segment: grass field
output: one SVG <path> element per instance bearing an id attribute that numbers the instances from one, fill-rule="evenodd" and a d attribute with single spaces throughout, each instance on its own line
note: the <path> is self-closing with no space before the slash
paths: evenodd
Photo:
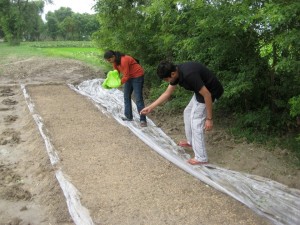
<path id="1" fill-rule="evenodd" d="M 92 42 L 58 41 L 53 41 L 49 42 L 22 42 L 20 46 L 10 46 L 6 43 L 0 43 L 0 64 L 5 64 L 9 62 L 10 58 L 23 58 L 21 59 L 37 56 L 66 58 L 79 60 L 91 65 L 105 69 L 110 69 L 110 65 L 107 64 L 103 59 L 103 51 L 98 49 L 94 46 Z"/>

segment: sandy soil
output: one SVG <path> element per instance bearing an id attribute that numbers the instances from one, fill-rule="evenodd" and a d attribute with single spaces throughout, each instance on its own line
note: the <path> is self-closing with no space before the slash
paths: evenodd
<path id="1" fill-rule="evenodd" d="M 103 114 L 87 99 L 71 90 L 65 83 L 78 83 L 84 80 L 104 76 L 101 71 L 72 60 L 28 58 L 30 59 L 11 59 L 0 68 L 0 225 L 57 224 L 63 225 L 74 224 L 68 210 L 65 198 L 55 176 L 56 167 L 52 166 L 46 151 L 44 142 L 26 104 L 20 85 L 25 84 L 38 112 L 41 116 L 60 159 L 59 166 L 81 194 L 81 202 L 88 210 L 95 224 L 204 224 L 210 225 L 227 224 L 270 224 L 267 220 L 257 215 L 251 210 L 232 198 L 200 182 L 154 152 L 127 129 L 108 116 Z M 300 190 L 300 170 L 291 164 L 293 157 L 283 149 L 267 150 L 260 146 L 244 143 L 237 143 L 217 125 L 213 132 L 207 133 L 207 145 L 210 162 L 222 167 L 267 177 Z M 151 119 L 176 141 L 184 138 L 182 115 L 171 116 L 154 113 Z M 187 149 L 187 153 L 193 153 Z"/>

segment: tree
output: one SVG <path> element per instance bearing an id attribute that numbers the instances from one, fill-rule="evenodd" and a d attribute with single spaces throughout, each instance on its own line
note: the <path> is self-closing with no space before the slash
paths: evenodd
<path id="1" fill-rule="evenodd" d="M 41 32 L 44 25 L 43 21 L 40 15 L 42 12 L 44 7 L 44 3 L 43 1 L 39 1 L 34 4 L 31 4 L 27 7 L 29 7 L 30 14 L 24 14 L 24 18 L 27 24 L 23 34 L 23 36 L 26 40 L 33 41 L 38 41 L 40 38 Z"/>
<path id="2" fill-rule="evenodd" d="M 258 13 L 258 18 L 260 19 L 262 28 L 260 36 L 261 40 L 261 48 L 263 52 L 262 56 L 268 60 L 268 74 L 269 78 L 267 86 L 269 95 L 269 103 L 272 113 L 279 113 L 288 119 L 290 107 L 289 108 L 288 102 L 294 99 L 294 105 L 300 99 L 295 97 L 300 94 L 300 80 L 299 76 L 300 72 L 300 45 L 299 41 L 300 31 L 300 5 L 299 1 L 289 1 L 277 0 L 275 1 L 267 1 L 264 6 Z M 287 126 L 288 121 L 285 118 L 283 125 Z M 300 110 L 297 114 L 300 115 Z"/>
<path id="3" fill-rule="evenodd" d="M 1 26 L 0 27 L 0 39 L 4 38 L 4 33 Z"/>
<path id="4" fill-rule="evenodd" d="M 92 15 L 85 13 L 83 14 L 75 13 L 73 16 L 76 23 L 77 33 L 77 40 L 90 40 L 92 33 L 97 31 L 98 29 L 99 31 L 99 23 L 98 23 L 96 15 Z"/>
<path id="5" fill-rule="evenodd" d="M 180 62 L 190 60 L 199 61 L 205 64 L 216 73 L 223 83 L 225 90 L 222 100 L 218 104 L 219 109 L 235 117 L 235 121 L 243 129 L 248 129 L 252 133 L 258 132 L 284 134 L 289 131 L 296 131 L 297 125 L 291 112 L 298 109 L 298 105 L 300 89 L 299 39 L 300 3 L 296 0 L 264 0 L 260 1 L 244 0 L 229 1 L 225 0 L 165 0 L 133 0 L 127 1 L 105 0 L 98 0 L 96 6 L 100 25 L 100 29 L 93 36 L 99 46 L 103 49 L 116 49 L 139 57 L 148 70 L 154 72 L 146 76 L 155 80 L 153 75 L 158 61 L 165 59 L 170 59 L 175 62 Z M 184 100 L 177 97 L 180 103 Z"/>
<path id="6" fill-rule="evenodd" d="M 54 15 L 59 23 L 63 22 L 67 17 L 71 17 L 74 13 L 71 9 L 72 8 L 66 7 L 63 7 L 59 8 L 60 9 L 54 11 Z"/>
<path id="7" fill-rule="evenodd" d="M 47 24 L 47 32 L 50 37 L 54 40 L 56 40 L 57 37 L 59 32 L 59 24 L 57 18 L 56 18 L 54 13 L 50 12 L 48 12 L 46 16 Z"/>
<path id="8" fill-rule="evenodd" d="M 57 38 L 62 38 L 65 40 L 90 40 L 91 34 L 99 29 L 99 24 L 95 15 L 74 13 L 70 8 L 61 7 L 61 8 L 52 12 L 48 12 L 46 16 L 46 25 L 48 29 L 48 35 L 52 37 L 55 41 Z"/>
<path id="9" fill-rule="evenodd" d="M 75 39 L 76 27 L 76 23 L 73 17 L 71 16 L 69 16 L 65 18 L 59 25 L 61 35 L 65 36 L 64 37 L 64 39 L 73 40 Z"/>
<path id="10" fill-rule="evenodd" d="M 12 45 L 18 45 L 24 37 L 24 33 L 30 33 L 30 29 L 35 31 L 39 23 L 39 13 L 42 12 L 44 5 L 44 1 L 13 0 L 0 0 L 0 24 L 5 35 L 5 39 Z M 33 27 L 35 23 L 35 29 Z M 51 2 L 50 0 L 46 2 Z M 33 19 L 35 21 L 33 24 Z M 38 34 L 34 34 L 35 36 Z"/>
<path id="11" fill-rule="evenodd" d="M 143 11 L 143 7 L 146 7 L 147 1 L 143 0 L 131 1 L 125 1 L 106 0 L 102 1 L 98 1 L 96 7 L 96 11 L 98 8 L 98 14 L 99 22 L 101 29 L 100 29 L 92 35 L 97 40 L 97 44 L 103 49 L 115 48 L 130 54 L 134 55 L 138 58 L 146 58 L 147 54 L 151 54 L 151 45 L 144 41 L 153 35 L 153 30 L 150 30 L 145 22 L 145 14 Z"/>

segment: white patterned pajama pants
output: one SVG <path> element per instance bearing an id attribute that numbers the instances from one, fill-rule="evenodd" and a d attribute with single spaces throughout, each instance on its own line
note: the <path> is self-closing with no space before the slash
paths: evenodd
<path id="1" fill-rule="evenodd" d="M 185 132 L 188 143 L 192 145 L 193 150 L 195 154 L 195 158 L 197 161 L 204 162 L 208 162 L 208 159 L 205 146 L 204 133 L 204 129 L 206 117 L 206 107 L 204 103 L 199 103 L 196 99 L 195 95 L 193 95 L 193 96 L 189 103 L 186 107 L 184 111 L 184 116 Z"/>

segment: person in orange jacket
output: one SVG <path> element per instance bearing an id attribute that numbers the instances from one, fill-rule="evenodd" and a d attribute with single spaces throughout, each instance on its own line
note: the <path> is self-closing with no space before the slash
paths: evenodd
<path id="1" fill-rule="evenodd" d="M 130 56 L 117 51 L 109 50 L 104 53 L 104 59 L 113 65 L 113 68 L 119 72 L 122 76 L 121 80 L 121 84 L 124 84 L 124 113 L 125 117 L 121 118 L 125 121 L 132 121 L 133 119 L 131 99 L 132 93 L 134 92 L 138 113 L 145 107 L 143 96 L 144 76 L 144 70 L 137 60 Z M 142 127 L 146 127 L 147 123 L 146 116 L 141 114 L 140 115 L 140 123 Z"/>

